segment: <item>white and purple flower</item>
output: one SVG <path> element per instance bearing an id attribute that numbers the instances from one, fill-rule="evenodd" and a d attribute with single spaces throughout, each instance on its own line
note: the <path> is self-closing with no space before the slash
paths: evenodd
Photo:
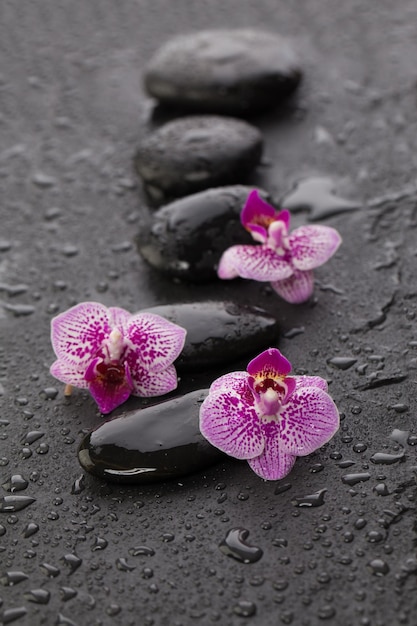
<path id="1" fill-rule="evenodd" d="M 232 457 L 247 460 L 253 471 L 265 480 L 278 480 L 286 476 L 292 468 L 297 456 L 306 456 L 327 443 L 339 428 L 339 415 L 337 407 L 327 392 L 327 381 L 317 376 L 287 376 L 291 369 L 291 363 L 275 348 L 270 348 L 259 355 L 249 363 L 246 372 L 238 371 L 224 375 L 213 382 L 208 395 L 200 407 L 200 430 L 204 437 L 213 445 Z"/>
<path id="2" fill-rule="evenodd" d="M 300 303 L 305 301 L 312 295 L 314 286 L 313 270 L 326 262 L 336 251 L 341 243 L 341 237 L 335 229 L 324 225 L 307 225 L 299 227 L 289 234 L 290 214 L 287 210 L 278 211 L 261 198 L 258 191 L 254 190 L 249 195 L 241 213 L 241 223 L 261 245 L 236 245 L 229 248 L 223 253 L 218 266 L 218 276 L 222 279 L 231 279 L 238 276 L 264 282 L 270 282 L 273 289 L 283 298 L 291 303 Z"/>
<path id="3" fill-rule="evenodd" d="M 180 354 L 184 345 L 186 330 L 155 314 L 145 312 L 141 313 L 131 314 L 123 309 L 115 307 L 108 308 L 98 302 L 83 302 L 54 317 L 51 322 L 51 342 L 57 358 L 49 370 L 54 377 L 70 386 L 81 388 L 88 388 L 102 413 L 106 414 L 127 400 L 130 395 L 147 397 L 165 394 L 177 388 L 177 374 L 173 362 Z"/>

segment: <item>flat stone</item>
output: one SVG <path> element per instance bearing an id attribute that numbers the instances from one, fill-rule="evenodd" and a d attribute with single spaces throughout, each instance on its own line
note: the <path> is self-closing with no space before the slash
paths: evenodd
<path id="1" fill-rule="evenodd" d="M 148 93 L 162 103 L 179 106 L 194 111 L 240 115 L 277 106 L 295 90 L 301 80 L 301 69 L 295 53 L 288 40 L 276 34 L 252 29 L 222 29 L 202 31 L 176 37 L 169 41 L 156 52 L 147 65 L 144 75 L 144 84 Z"/>
<path id="2" fill-rule="evenodd" d="M 161 208 L 154 213 L 150 224 L 145 224 L 141 227 L 136 239 L 137 246 L 141 255 L 148 264 L 165 274 L 193 282 L 213 280 L 217 277 L 216 271 L 217 265 L 224 250 L 233 244 L 252 244 L 253 240 L 240 223 L 240 213 L 249 193 L 254 188 L 237 185 L 211 189 L 180 199 Z M 262 197 L 268 198 L 267 194 L 260 189 Z"/>
<path id="3" fill-rule="evenodd" d="M 144 183 L 144 188 L 152 203 L 161 204 L 178 197 L 212 187 L 230 184 L 246 182 L 249 175 L 258 164 L 261 158 L 263 141 L 261 133 L 258 129 L 242 120 L 226 117 L 208 115 L 206 116 L 189 116 L 167 123 L 144 139 L 135 157 L 135 166 Z"/>
<path id="4" fill-rule="evenodd" d="M 277 320 L 261 308 L 236 304 L 231 302 L 211 301 L 174 304 L 153 307 L 145 310 L 159 315 L 181 326 L 187 330 L 186 341 L 181 354 L 175 363 L 178 371 L 189 372 L 200 370 L 235 361 L 248 354 L 254 355 L 276 342 L 278 335 L 279 329 Z"/>
<path id="5" fill-rule="evenodd" d="M 224 458 L 223 454 L 207 442 L 201 434 L 199 428 L 199 408 L 209 391 L 205 389 L 192 392 L 178 398 L 171 399 L 149 407 L 126 413 L 103 424 L 86 436 L 81 443 L 78 453 L 79 462 L 85 470 L 96 476 L 110 481 L 145 484 L 177 478 L 206 468 Z"/>

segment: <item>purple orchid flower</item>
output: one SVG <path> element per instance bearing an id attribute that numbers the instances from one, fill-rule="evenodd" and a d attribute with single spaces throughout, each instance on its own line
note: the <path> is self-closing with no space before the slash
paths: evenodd
<path id="1" fill-rule="evenodd" d="M 339 428 L 339 415 L 337 407 L 327 392 L 327 381 L 317 376 L 287 376 L 291 369 L 291 365 L 278 349 L 270 348 L 259 355 L 249 363 L 246 372 L 238 371 L 224 375 L 213 382 L 208 395 L 200 407 L 200 430 L 204 437 L 213 445 L 234 458 L 247 460 L 253 471 L 265 480 L 278 480 L 286 476 L 292 468 L 297 456 L 308 455 L 328 442 Z"/>
<path id="2" fill-rule="evenodd" d="M 97 403 L 101 412 L 106 414 L 127 400 L 130 395 L 147 397 L 165 394 L 177 388 L 177 375 L 173 362 L 180 354 L 184 345 L 186 330 L 157 315 L 146 312 L 131 314 L 123 309 L 114 307 L 108 308 L 98 302 L 85 302 L 75 306 L 53 318 L 51 322 L 51 342 L 57 358 L 49 370 L 54 377 L 70 386 L 88 389 Z"/>
<path id="3" fill-rule="evenodd" d="M 326 262 L 336 251 L 341 243 L 341 237 L 335 229 L 321 225 L 307 225 L 299 227 L 289 234 L 290 214 L 287 210 L 277 211 L 259 196 L 258 191 L 254 190 L 249 195 L 241 214 L 241 223 L 261 245 L 236 245 L 229 248 L 223 253 L 218 266 L 218 276 L 222 279 L 231 279 L 238 276 L 264 282 L 269 281 L 273 289 L 283 298 L 291 303 L 300 303 L 305 301 L 312 295 L 314 286 L 313 270 Z"/>

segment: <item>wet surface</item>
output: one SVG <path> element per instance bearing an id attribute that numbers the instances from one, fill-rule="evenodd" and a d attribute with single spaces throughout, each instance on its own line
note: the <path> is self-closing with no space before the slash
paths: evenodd
<path id="1" fill-rule="evenodd" d="M 415 166 L 417 135 L 415 110 L 416 4 L 410 0 L 334 4 L 324 0 L 276 5 L 272 0 L 198 3 L 123 1 L 117 9 L 108 1 L 71 4 L 2 3 L 0 10 L 1 37 L 0 185 L 2 194 L 0 244 L 0 401 L 0 622 L 28 626 L 48 624 L 136 625 L 192 624 L 317 625 L 324 623 L 371 626 L 415 623 L 417 574 L 415 510 L 417 440 L 415 386 L 417 363 L 416 205 Z M 324 376 L 343 417 L 339 433 L 325 448 L 297 461 L 290 475 L 279 483 L 262 482 L 244 463 L 226 460 L 203 471 L 173 481 L 146 486 L 112 485 L 82 471 L 77 459 L 78 445 L 88 431 L 102 423 L 93 400 L 82 390 L 65 399 L 62 388 L 48 374 L 53 355 L 49 340 L 50 317 L 87 298 L 132 310 L 176 302 L 214 299 L 261 306 L 279 319 L 279 345 L 297 372 Z M 300 181 L 313 176 L 337 180 L 338 196 L 360 202 L 360 208 L 326 216 L 321 221 L 339 229 L 345 241 L 333 259 L 315 272 L 316 286 L 313 301 L 296 307 L 281 302 L 266 286 L 244 281 L 181 283 L 150 269 L 136 252 L 134 240 L 146 202 L 132 168 L 137 143 L 158 123 L 141 84 L 141 71 L 150 55 L 172 35 L 204 28 L 249 25 L 290 35 L 300 55 L 305 78 L 287 110 L 250 119 L 265 135 L 265 159 L 255 182 L 279 200 Z M 244 543 L 263 552 L 258 561 L 248 564 L 227 556 L 218 548 L 231 529 L 246 529 Z M 293 228 L 311 218 L 306 211 L 293 215 Z M 131 398 L 123 409 L 137 409 L 137 401 Z"/>

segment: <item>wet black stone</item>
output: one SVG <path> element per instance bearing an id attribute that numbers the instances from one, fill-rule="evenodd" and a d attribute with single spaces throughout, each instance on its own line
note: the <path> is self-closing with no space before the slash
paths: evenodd
<path id="1" fill-rule="evenodd" d="M 178 197 L 212 187 L 229 184 L 246 182 L 250 174 L 260 161 L 263 141 L 259 130 L 246 122 L 229 117 L 211 116 L 190 116 L 169 122 L 147 137 L 140 146 L 135 158 L 135 166 L 144 183 L 144 188 L 152 203 L 161 204 Z"/>
<path id="2" fill-rule="evenodd" d="M 146 484 L 180 477 L 203 469 L 221 460 L 224 456 L 203 438 L 199 430 L 199 408 L 209 390 L 198 390 L 181 397 L 169 400 L 150 407 L 124 414 L 103 424 L 86 436 L 81 443 L 78 453 L 79 460 L 83 468 L 92 474 L 110 481 Z"/>
<path id="3" fill-rule="evenodd" d="M 206 301 L 195 303 L 184 303 L 152 307 L 146 310 L 157 314 L 185 328 L 187 332 L 185 344 L 182 352 L 175 364 L 180 371 L 192 371 L 204 369 L 229 362 L 235 361 L 247 354 L 255 354 L 275 343 L 278 336 L 278 323 L 276 319 L 262 309 L 229 302 Z"/>
<path id="4" fill-rule="evenodd" d="M 177 37 L 169 41 L 155 53 L 147 65 L 144 76 L 145 86 L 149 94 L 165 104 L 180 106 L 193 111 L 212 112 L 227 114 L 244 114 L 277 106 L 295 90 L 301 79 L 301 70 L 293 49 L 287 40 L 275 34 L 251 29 L 223 29 L 202 31 Z"/>
<path id="5" fill-rule="evenodd" d="M 150 224 L 142 225 L 136 240 L 139 252 L 147 263 L 165 274 L 193 282 L 213 280 L 217 277 L 216 268 L 222 253 L 229 246 L 240 243 L 254 243 L 252 238 L 240 224 L 240 213 L 248 195 L 253 188 L 239 185 L 210 189 L 181 199 L 164 206 L 154 213 Z M 263 197 L 267 198 L 266 194 L 262 192 Z"/>

